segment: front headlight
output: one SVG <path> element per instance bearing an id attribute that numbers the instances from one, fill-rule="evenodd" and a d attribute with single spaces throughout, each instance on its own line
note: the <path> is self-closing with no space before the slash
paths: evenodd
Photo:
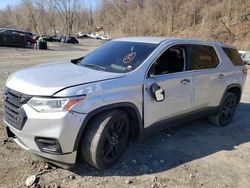
<path id="1" fill-rule="evenodd" d="M 85 100 L 86 96 L 79 96 L 81 97 L 59 98 L 46 98 L 34 97 L 29 100 L 27 104 L 33 108 L 35 110 L 39 112 L 57 112 L 68 111 L 76 104 Z"/>

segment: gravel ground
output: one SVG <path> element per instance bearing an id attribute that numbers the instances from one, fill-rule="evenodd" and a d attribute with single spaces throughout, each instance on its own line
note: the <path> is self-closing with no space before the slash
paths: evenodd
<path id="1" fill-rule="evenodd" d="M 169 188 L 178 187 L 236 187 L 245 188 L 250 187 L 250 127 L 250 78 L 248 77 L 242 99 L 232 123 L 228 127 L 222 128 L 218 128 L 209 124 L 206 119 L 197 120 L 183 124 L 177 127 L 153 134 L 153 135 L 139 142 L 131 143 L 119 161 L 110 169 L 105 171 L 97 170 L 87 165 L 82 162 L 78 162 L 75 168 L 71 171 L 58 168 L 52 168 L 42 161 L 21 148 L 11 140 L 6 142 L 2 121 L 0 123 L 0 187 L 25 187 L 25 181 L 31 175 L 42 173 L 36 182 L 43 187 L 143 187 L 171 187 Z M 13 48 L 0 47 L 0 88 L 2 88 L 9 74 L 16 70 L 32 65 L 45 62 L 76 58 L 81 56 L 102 43 L 96 40 L 81 40 L 79 45 L 73 45 L 57 43 L 49 43 L 50 50 L 46 51 L 39 51 L 31 49 Z M 2 89 L 0 91 L 0 119 L 2 119 Z"/>

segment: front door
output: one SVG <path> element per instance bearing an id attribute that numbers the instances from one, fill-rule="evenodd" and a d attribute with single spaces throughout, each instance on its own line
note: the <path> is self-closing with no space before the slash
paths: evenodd
<path id="1" fill-rule="evenodd" d="M 159 57 L 151 67 L 149 71 L 148 76 L 145 80 L 144 89 L 144 127 L 146 128 L 153 124 L 172 117 L 185 113 L 190 111 L 192 107 L 193 95 L 193 72 L 191 71 L 186 72 L 186 47 L 183 45 L 178 45 L 169 48 Z M 158 94 L 153 92 L 158 89 Z"/>

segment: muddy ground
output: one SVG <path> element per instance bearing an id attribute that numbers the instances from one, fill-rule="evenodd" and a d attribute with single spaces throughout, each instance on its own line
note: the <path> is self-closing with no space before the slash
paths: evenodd
<path id="1" fill-rule="evenodd" d="M 132 187 L 209 187 L 241 187 L 250 187 L 250 96 L 250 79 L 248 77 L 242 99 L 234 119 L 230 126 L 223 128 L 218 128 L 209 124 L 206 119 L 203 119 L 185 123 L 177 127 L 153 134 L 153 135 L 139 142 L 131 143 L 128 148 L 118 162 L 111 169 L 104 171 L 96 170 L 80 161 L 72 171 L 56 168 L 51 169 L 46 172 L 46 163 L 20 148 L 18 145 L 11 141 L 5 142 L 6 134 L 0 120 L 0 187 L 25 187 L 25 182 L 28 176 L 32 175 L 45 171 L 39 178 L 38 183 L 42 187 Z M 31 49 L 14 48 L 0 47 L 0 119 L 2 119 L 2 88 L 8 75 L 14 71 L 35 64 L 51 61 L 55 61 L 80 57 L 102 43 L 96 40 L 81 40 L 80 44 L 76 45 L 63 44 L 59 43 L 49 43 L 50 50 L 46 51 L 39 51 Z"/>

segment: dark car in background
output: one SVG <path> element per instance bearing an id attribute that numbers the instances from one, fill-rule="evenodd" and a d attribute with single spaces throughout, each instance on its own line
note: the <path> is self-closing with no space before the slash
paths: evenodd
<path id="1" fill-rule="evenodd" d="M 63 36 L 65 37 L 61 37 L 61 42 L 66 43 L 78 44 L 79 42 L 75 37 L 69 36 Z"/>
<path id="2" fill-rule="evenodd" d="M 79 42 L 75 37 L 69 36 L 56 36 L 42 35 L 42 37 L 40 37 L 43 41 L 52 42 L 60 42 L 67 43 L 78 44 Z"/>
<path id="3" fill-rule="evenodd" d="M 62 36 L 53 36 L 53 41 L 56 42 L 61 42 L 61 40 Z"/>
<path id="4" fill-rule="evenodd" d="M 39 38 L 42 39 L 44 41 L 50 42 L 54 42 L 53 37 L 48 35 L 43 35 Z"/>
<path id="5" fill-rule="evenodd" d="M 20 35 L 25 37 L 25 42 L 27 46 L 34 45 L 36 42 L 35 38 L 34 40 L 33 37 L 35 35 L 30 32 L 27 32 L 15 29 L 7 28 L 0 28 L 0 34 L 5 34 L 16 35 Z"/>

